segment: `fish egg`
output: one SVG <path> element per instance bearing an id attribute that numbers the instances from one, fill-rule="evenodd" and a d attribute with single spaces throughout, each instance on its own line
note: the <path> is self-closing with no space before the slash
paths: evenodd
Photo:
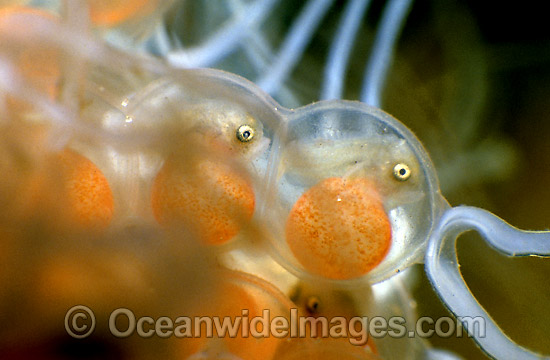
<path id="1" fill-rule="evenodd" d="M 390 248 L 391 240 L 391 225 L 380 197 L 373 182 L 365 178 L 347 178 L 333 177 L 322 181 L 305 192 L 294 205 L 288 217 L 286 227 L 286 241 L 297 260 L 310 272 L 331 279 L 349 279 L 363 276 L 378 265 L 384 258 Z"/>

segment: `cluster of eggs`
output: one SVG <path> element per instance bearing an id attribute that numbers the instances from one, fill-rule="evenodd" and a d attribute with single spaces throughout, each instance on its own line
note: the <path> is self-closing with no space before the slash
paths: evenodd
<path id="1" fill-rule="evenodd" d="M 293 110 L 285 109 L 251 83 L 234 75 L 212 70 L 174 70 L 155 60 L 134 59 L 98 44 L 108 56 L 98 60 L 81 48 L 69 49 L 70 33 L 62 20 L 42 10 L 16 6 L 0 8 L 1 68 L 12 70 L 14 75 L 1 86 L 3 100 L 0 114 L 3 128 L 0 162 L 4 175 L 0 187 L 4 207 L 0 221 L 2 257 L 6 259 L 0 273 L 0 284 L 5 290 L 0 306 L 19 308 L 8 321 L 16 329 L 2 346 L 15 356 L 33 356 L 51 346 L 57 323 L 67 308 L 81 301 L 106 315 L 115 303 L 139 309 L 216 316 L 239 316 L 245 308 L 251 317 L 261 314 L 264 308 L 285 316 L 293 306 L 306 315 L 364 316 L 374 304 L 369 285 L 382 281 L 421 260 L 432 225 L 446 204 L 439 194 L 433 167 L 419 140 L 404 126 L 383 111 L 357 102 L 328 101 Z M 191 339 L 176 347 L 179 358 L 209 358 L 223 352 L 227 358 L 251 359 L 329 358 L 349 351 L 350 358 L 374 358 L 378 350 L 373 342 L 357 349 L 346 341 L 312 342 L 310 347 L 306 340 L 254 339 L 240 337 L 228 340 Z M 118 2 L 89 1 L 91 22 L 98 26 L 113 26 L 143 10 L 143 1 L 134 1 L 135 9 Z M 23 312 L 27 318 L 40 318 L 35 347 L 24 351 L 16 340 L 33 330 L 16 324 Z M 80 64 L 85 72 L 67 68 L 67 64 Z M 59 30 L 59 39 L 44 39 Z M 319 298 L 323 312 L 316 307 Z"/>

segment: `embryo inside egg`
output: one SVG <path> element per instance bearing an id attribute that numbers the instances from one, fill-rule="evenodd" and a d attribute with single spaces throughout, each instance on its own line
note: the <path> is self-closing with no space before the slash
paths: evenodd
<path id="1" fill-rule="evenodd" d="M 415 251 L 405 252 L 406 248 L 422 247 L 430 224 L 419 217 L 419 209 L 429 210 L 429 186 L 425 174 L 425 167 L 413 143 L 416 139 L 407 129 L 387 120 L 390 116 L 379 110 L 367 107 L 365 112 L 350 103 L 339 104 L 340 109 L 328 108 L 326 104 L 313 105 L 299 110 L 289 123 L 288 140 L 283 149 L 279 186 L 281 221 L 284 221 L 286 246 L 280 247 L 294 265 L 310 273 L 330 279 L 351 279 L 373 274 L 373 278 L 383 277 L 410 262 Z"/>

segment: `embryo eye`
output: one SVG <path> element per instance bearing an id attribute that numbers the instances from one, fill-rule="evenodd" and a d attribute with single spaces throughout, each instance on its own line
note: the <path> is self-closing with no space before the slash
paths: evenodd
<path id="1" fill-rule="evenodd" d="M 400 181 L 405 181 L 409 179 L 411 175 L 411 171 L 407 164 L 401 163 L 399 163 L 394 166 L 393 170 L 393 174 L 396 179 Z"/>
<path id="2" fill-rule="evenodd" d="M 316 313 L 319 311 L 320 301 L 318 297 L 314 296 L 310 296 L 307 300 L 306 305 L 307 310 L 311 313 Z"/>
<path id="3" fill-rule="evenodd" d="M 236 135 L 237 139 L 242 142 L 248 142 L 252 140 L 254 138 L 255 132 L 254 128 L 248 125 L 241 125 L 237 130 Z"/>

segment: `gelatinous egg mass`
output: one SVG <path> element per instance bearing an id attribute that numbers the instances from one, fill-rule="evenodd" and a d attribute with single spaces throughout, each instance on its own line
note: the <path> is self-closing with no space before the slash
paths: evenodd
<path id="1" fill-rule="evenodd" d="M 347 178 L 333 177 L 322 181 L 305 192 L 294 205 L 288 217 L 286 228 L 286 241 L 298 261 L 310 272 L 331 279 L 349 279 L 362 276 L 378 265 L 384 258 L 390 248 L 391 240 L 391 225 L 383 206 L 382 200 L 373 182 L 365 178 Z"/>
<path id="2" fill-rule="evenodd" d="M 262 123 L 256 118 L 252 116 L 241 108 L 229 103 L 220 102 L 220 103 L 213 102 L 205 104 L 196 104 L 187 106 L 179 113 L 177 126 L 181 129 L 181 119 L 185 119 L 185 122 L 191 124 L 194 130 L 200 132 L 208 134 L 203 141 L 215 142 L 222 143 L 228 150 L 245 158 L 251 158 L 257 155 L 259 151 L 263 150 L 267 140 L 264 136 Z"/>
<path id="3" fill-rule="evenodd" d="M 152 189 L 152 206 L 155 217 L 160 224 L 168 226 L 179 224 L 189 229 L 206 244 L 222 244 L 227 242 L 240 232 L 243 225 L 250 220 L 254 211 L 255 201 L 253 188 L 247 177 L 236 168 L 225 162 L 223 158 L 219 159 L 210 158 L 197 161 L 179 161 L 174 158 L 167 160 L 154 181 Z"/>

